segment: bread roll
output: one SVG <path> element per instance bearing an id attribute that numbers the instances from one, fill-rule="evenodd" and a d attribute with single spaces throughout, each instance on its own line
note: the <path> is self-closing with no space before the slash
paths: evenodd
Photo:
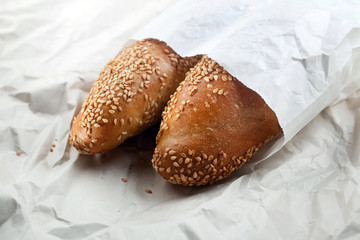
<path id="1" fill-rule="evenodd" d="M 157 122 L 161 120 L 161 114 L 170 96 L 176 89 L 181 81 L 185 79 L 185 74 L 202 56 L 198 56 L 191 58 L 182 58 L 164 42 L 154 39 L 145 39 L 125 48 L 112 60 L 107 65 L 91 88 L 91 92 L 87 97 L 78 116 L 74 118 L 70 135 L 70 143 L 76 147 L 82 154 L 94 154 L 109 150 L 117 146 L 123 142 L 128 138 L 137 134 L 143 131 Z"/>
<path id="2" fill-rule="evenodd" d="M 204 55 L 200 62 L 193 68 L 171 98 L 163 114 L 159 132 L 157 136 L 157 146 L 154 153 L 152 162 L 155 169 L 164 179 L 172 183 L 188 186 L 209 184 L 224 178 L 243 164 L 271 139 L 282 132 L 275 114 L 258 94 L 245 86 L 213 60 Z"/>

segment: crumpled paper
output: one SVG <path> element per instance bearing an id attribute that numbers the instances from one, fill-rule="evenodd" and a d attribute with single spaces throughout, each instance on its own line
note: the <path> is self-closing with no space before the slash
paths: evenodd
<path id="1" fill-rule="evenodd" d="M 274 239 L 358 239 L 360 235 L 360 130 L 359 53 L 359 5 L 351 1 L 275 1 L 230 1 L 237 4 L 234 9 L 222 1 L 206 5 L 195 2 L 162 0 L 155 3 L 142 0 L 124 2 L 116 1 L 92 1 L 76 0 L 71 2 L 38 0 L 33 2 L 4 0 L 0 4 L 0 239 Z M 186 39 L 197 33 L 209 40 L 204 29 L 222 29 L 231 35 L 231 23 L 240 23 L 241 44 L 235 45 L 245 51 L 245 55 L 216 55 L 217 38 L 211 38 L 207 45 L 197 47 L 180 42 L 170 36 L 178 31 L 155 32 L 170 35 L 162 38 L 183 55 L 206 53 L 220 62 L 234 75 L 242 73 L 241 82 L 254 77 L 254 87 L 249 80 L 247 85 L 255 89 L 256 81 L 263 77 L 278 81 L 283 77 L 292 76 L 288 81 L 307 79 L 320 81 L 311 93 L 295 88 L 296 97 L 273 103 L 269 100 L 277 98 L 257 90 L 277 113 L 284 129 L 283 142 L 262 153 L 266 161 L 252 160 L 225 180 L 211 186 L 192 188 L 175 186 L 162 180 L 150 166 L 156 128 L 103 155 L 81 156 L 68 142 L 71 120 L 77 112 L 101 69 L 127 42 L 170 13 L 178 13 L 191 6 L 202 18 L 190 18 L 188 22 L 193 27 L 200 20 L 204 21 Z M 203 13 L 215 6 L 219 11 L 211 26 L 207 26 Z M 176 26 L 174 22 L 185 19 L 188 15 L 181 15 L 166 23 L 178 30 L 186 29 L 187 25 Z M 282 113 L 287 106 L 291 106 L 291 116 Z M 249 41 L 257 32 L 260 36 L 256 42 Z M 247 67 L 237 69 L 235 63 Z M 301 94 L 310 94 L 303 101 Z M 243 21 L 230 22 L 237 17 Z M 221 61 L 227 57 L 235 61 Z M 150 188 L 153 194 L 145 193 Z M 276 91 L 272 95 L 284 94 Z"/>
<path id="2" fill-rule="evenodd" d="M 353 91 L 360 88 L 357 78 L 359 74 L 355 64 L 360 55 L 360 21 L 353 19 L 356 11 L 351 12 L 345 16 L 343 8 L 335 6 L 333 2 L 328 3 L 322 8 L 315 8 L 311 3 L 280 1 L 267 3 L 262 1 L 245 2 L 240 0 L 212 1 L 204 0 L 195 2 L 189 1 L 179 1 L 134 36 L 135 40 L 150 37 L 157 38 L 165 41 L 182 55 L 189 56 L 201 53 L 208 55 L 225 67 L 229 72 L 247 86 L 261 95 L 267 103 L 275 112 L 284 133 L 284 137 L 270 154 L 278 150 L 322 110 L 337 99 L 343 88 L 353 84 Z"/>

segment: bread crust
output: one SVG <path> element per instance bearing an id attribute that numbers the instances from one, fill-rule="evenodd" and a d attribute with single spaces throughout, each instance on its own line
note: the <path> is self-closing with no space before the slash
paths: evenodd
<path id="1" fill-rule="evenodd" d="M 155 169 L 164 179 L 172 183 L 188 186 L 209 184 L 222 179 L 241 166 L 271 139 L 282 132 L 275 114 L 257 93 L 248 88 L 225 70 L 215 61 L 204 55 L 200 62 L 193 68 L 171 98 L 162 116 L 163 117 L 157 139 L 157 146 L 154 153 L 152 162 Z"/>
<path id="2" fill-rule="evenodd" d="M 74 118 L 70 134 L 70 143 L 78 149 L 81 154 L 94 154 L 112 149 L 124 142 L 128 138 L 138 134 L 153 125 L 161 119 L 161 114 L 170 96 L 176 89 L 179 84 L 185 77 L 185 73 L 200 60 L 200 56 L 189 58 L 183 58 L 180 56 L 164 42 L 156 39 L 147 39 L 137 42 L 125 48 L 112 60 L 107 64 L 92 87 L 90 92 L 85 101 L 79 114 Z"/>

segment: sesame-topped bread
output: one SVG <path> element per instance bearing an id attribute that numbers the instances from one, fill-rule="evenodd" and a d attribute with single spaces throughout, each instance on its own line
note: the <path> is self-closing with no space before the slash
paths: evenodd
<path id="1" fill-rule="evenodd" d="M 157 136 L 157 144 L 152 162 L 155 169 L 164 179 L 172 183 L 188 186 L 209 184 L 222 179 L 241 166 L 271 139 L 282 132 L 275 114 L 258 94 L 244 85 L 213 60 L 204 54 L 201 60 L 190 72 L 171 98 L 164 112 L 159 132 Z"/>
<path id="2" fill-rule="evenodd" d="M 112 149 L 119 145 L 128 138 L 138 134 L 153 125 L 161 119 L 161 114 L 170 96 L 176 89 L 180 82 L 184 80 L 186 72 L 200 60 L 201 56 L 186 58 L 180 56 L 164 42 L 154 39 L 147 39 L 137 42 L 121 51 L 115 58 L 108 63 L 92 87 L 90 93 L 87 97 L 78 116 L 74 118 L 69 139 L 71 144 L 75 146 L 82 154 L 93 154 Z"/>

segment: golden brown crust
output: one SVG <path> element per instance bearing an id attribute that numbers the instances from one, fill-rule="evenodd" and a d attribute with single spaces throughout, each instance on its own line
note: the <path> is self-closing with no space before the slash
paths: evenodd
<path id="1" fill-rule="evenodd" d="M 222 179 L 241 166 L 267 142 L 275 136 L 282 132 L 275 114 L 258 94 L 247 87 L 233 77 L 218 64 L 207 56 L 203 56 L 202 60 L 192 69 L 170 100 L 163 114 L 163 118 L 157 138 L 157 145 L 153 158 L 153 165 L 156 170 L 164 179 L 176 184 L 187 186 L 208 184 Z"/>
<path id="2" fill-rule="evenodd" d="M 179 83 L 185 78 L 185 74 L 200 58 L 200 56 L 189 58 L 182 58 L 164 42 L 154 39 L 145 39 L 125 48 L 112 60 L 107 65 L 93 85 L 90 93 L 87 97 L 78 116 L 74 118 L 70 135 L 70 141 L 82 154 L 92 154 L 109 150 L 119 145 L 128 138 L 138 134 L 159 121 L 161 117 L 161 113 L 165 106 L 170 96 L 175 90 Z"/>

